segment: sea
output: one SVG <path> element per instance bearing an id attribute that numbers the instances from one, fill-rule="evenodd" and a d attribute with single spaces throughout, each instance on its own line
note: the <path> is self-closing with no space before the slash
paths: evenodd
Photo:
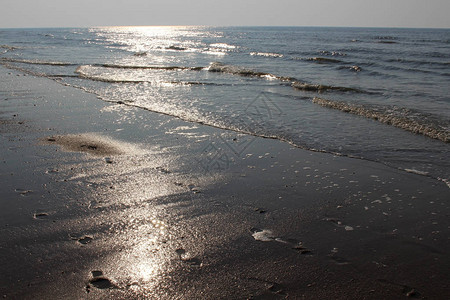
<path id="1" fill-rule="evenodd" d="M 30 29 L 0 29 L 0 64 L 6 67 L 49 79 L 96 95 L 103 100 L 167 115 L 192 122 L 261 137 L 277 139 L 303 149 L 373 161 L 398 169 L 434 178 L 449 183 L 450 157 L 449 152 L 450 130 L 450 29 L 338 28 L 312 27 L 145 27 L 117 27 Z"/>

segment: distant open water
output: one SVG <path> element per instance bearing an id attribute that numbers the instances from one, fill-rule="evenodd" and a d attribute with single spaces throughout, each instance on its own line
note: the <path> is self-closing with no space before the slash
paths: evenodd
<path id="1" fill-rule="evenodd" d="M 450 30 L 426 29 L 394 29 L 267 27 L 106 27 L 83 29 L 0 29 L 0 63 L 5 66 L 52 79 L 67 85 L 83 89 L 105 100 L 139 107 L 191 121 L 231 130 L 283 140 L 301 148 L 377 161 L 390 166 L 432 177 L 448 182 L 450 166 L 449 152 L 450 128 Z"/>

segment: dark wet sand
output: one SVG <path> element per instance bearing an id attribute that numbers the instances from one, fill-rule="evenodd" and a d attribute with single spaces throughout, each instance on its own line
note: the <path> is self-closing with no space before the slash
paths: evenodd
<path id="1" fill-rule="evenodd" d="M 0 67 L 0 296 L 9 299 L 356 299 L 447 299 L 450 295 L 449 187 L 434 179 L 397 170 L 372 162 L 305 151 L 275 140 L 262 139 L 190 123 L 130 107 L 103 102 L 81 91 L 62 86 L 48 79 L 31 77 Z"/>

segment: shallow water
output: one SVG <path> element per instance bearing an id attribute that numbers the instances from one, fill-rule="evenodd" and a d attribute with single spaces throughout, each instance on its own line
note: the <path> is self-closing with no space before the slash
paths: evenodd
<path id="1" fill-rule="evenodd" d="M 84 29 L 16 29 L 0 30 L 0 63 L 9 67 L 23 70 L 32 74 L 48 77 L 67 85 L 84 89 L 107 101 L 119 102 L 191 121 L 251 134 L 283 140 L 302 148 L 373 160 L 395 167 L 445 180 L 449 178 L 450 88 L 448 84 L 450 73 L 450 30 L 414 29 L 300 28 L 266 28 L 262 27 L 230 28 L 204 27 L 105 27 Z"/>

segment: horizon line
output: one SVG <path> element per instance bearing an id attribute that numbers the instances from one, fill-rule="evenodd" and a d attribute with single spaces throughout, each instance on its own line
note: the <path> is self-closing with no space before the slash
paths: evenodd
<path id="1" fill-rule="evenodd" d="M 449 30 L 450 27 L 415 27 L 397 26 L 387 27 L 379 26 L 359 26 L 337 25 L 93 25 L 91 26 L 48 26 L 30 27 L 26 26 L 22 27 L 0 27 L 0 29 L 60 29 L 83 28 L 94 28 L 117 27 L 214 27 L 218 28 L 223 27 L 229 27 L 233 28 L 243 27 L 280 28 L 350 28 L 373 29 L 432 29 Z"/>

